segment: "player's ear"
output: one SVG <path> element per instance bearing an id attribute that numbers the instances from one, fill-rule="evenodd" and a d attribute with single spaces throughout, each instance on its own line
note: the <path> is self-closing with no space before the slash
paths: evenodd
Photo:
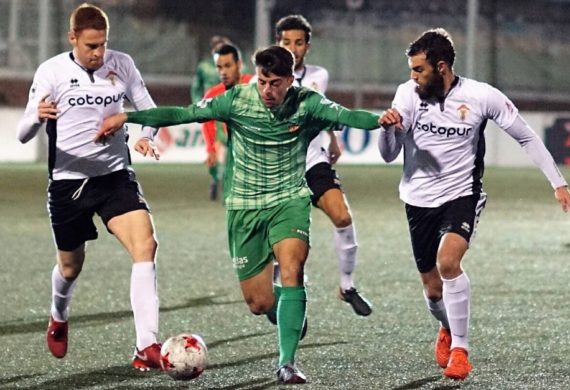
<path id="1" fill-rule="evenodd" d="M 437 64 L 437 69 L 439 74 L 442 75 L 445 71 L 446 67 L 446 63 L 443 61 L 439 61 Z"/>
<path id="2" fill-rule="evenodd" d="M 75 33 L 76 32 L 71 31 L 69 32 L 68 33 L 68 39 L 69 43 L 75 46 L 77 41 L 77 37 Z"/>

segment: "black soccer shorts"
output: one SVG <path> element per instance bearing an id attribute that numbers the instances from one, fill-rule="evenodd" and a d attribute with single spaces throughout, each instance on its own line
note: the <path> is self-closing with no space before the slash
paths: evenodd
<path id="1" fill-rule="evenodd" d="M 127 170 L 121 170 L 105 175 L 87 179 L 67 180 L 51 180 L 48 187 L 48 206 L 54 239 L 58 249 L 65 251 L 71 251 L 77 248 L 86 241 L 96 239 L 98 235 L 93 219 L 95 212 L 99 215 L 105 225 L 114 217 L 132 211 L 141 209 L 150 211 L 147 203 L 143 196 L 142 191 L 134 176 L 134 172 Z"/>
<path id="2" fill-rule="evenodd" d="M 316 206 L 321 196 L 327 191 L 334 188 L 342 190 L 342 187 L 340 179 L 331 164 L 325 162 L 321 162 L 313 166 L 306 172 L 305 176 L 308 186 L 312 192 L 311 199 L 312 204 Z"/>
<path id="3" fill-rule="evenodd" d="M 436 265 L 438 248 L 442 237 L 447 233 L 452 232 L 460 235 L 470 244 L 474 238 L 478 221 L 486 202 L 486 193 L 481 193 L 455 199 L 435 208 L 418 207 L 407 204 L 405 206 L 414 257 L 418 271 L 424 273 L 431 271 Z"/>

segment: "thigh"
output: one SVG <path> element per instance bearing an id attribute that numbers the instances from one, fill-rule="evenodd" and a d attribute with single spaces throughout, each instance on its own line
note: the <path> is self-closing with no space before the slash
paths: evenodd
<path id="1" fill-rule="evenodd" d="M 150 209 L 142 193 L 142 189 L 136 180 L 133 172 L 128 170 L 121 170 L 108 175 L 92 179 L 92 182 L 97 185 L 99 193 L 99 198 L 105 200 L 99 203 L 97 211 L 105 225 L 109 228 L 108 224 L 110 220 L 118 216 L 137 210 L 145 210 L 149 212 Z"/>
<path id="2" fill-rule="evenodd" d="M 442 233 L 454 233 L 464 238 L 469 245 L 475 236 L 477 225 L 481 214 L 486 204 L 486 193 L 481 193 L 456 199 L 447 203 L 442 215 Z"/>
<path id="3" fill-rule="evenodd" d="M 319 199 L 328 191 L 332 189 L 336 189 L 342 192 L 342 188 L 340 180 L 336 172 L 330 163 L 321 162 L 315 165 L 305 173 L 305 177 L 308 185 L 312 193 L 311 198 L 313 205 L 318 206 Z"/>
<path id="4" fill-rule="evenodd" d="M 269 233 L 269 242 L 272 248 L 277 243 L 282 240 L 290 238 L 295 238 L 304 241 L 308 244 L 310 243 L 310 221 L 311 204 L 309 197 L 304 197 L 286 201 L 273 208 L 267 216 Z"/>
<path id="5" fill-rule="evenodd" d="M 264 215 L 263 210 L 228 210 L 226 217 L 229 250 L 233 265 L 240 281 L 244 281 L 252 278 L 262 272 L 271 261 L 273 256 L 271 246 L 269 243 L 269 234 L 268 225 Z"/>
<path id="6" fill-rule="evenodd" d="M 437 256 L 437 252 L 442 235 L 441 230 L 441 208 L 430 208 L 418 207 L 407 204 L 405 206 L 409 229 L 413 253 L 417 269 L 421 273 L 426 273 L 432 270 L 436 266 Z"/>
<path id="7" fill-rule="evenodd" d="M 281 284 L 285 287 L 294 286 L 301 286 L 304 282 L 304 266 L 308 256 L 309 248 L 308 243 L 304 240 L 297 238 L 287 238 L 278 242 L 272 247 L 280 267 Z"/>
<path id="8" fill-rule="evenodd" d="M 98 235 L 96 227 L 93 222 L 94 208 L 92 204 L 86 196 L 81 192 L 87 192 L 91 189 L 87 188 L 88 181 L 82 180 L 58 180 L 56 181 L 50 181 L 48 188 L 48 209 L 55 243 L 57 248 L 62 251 L 71 252 L 77 249 L 87 241 L 96 239 Z"/>

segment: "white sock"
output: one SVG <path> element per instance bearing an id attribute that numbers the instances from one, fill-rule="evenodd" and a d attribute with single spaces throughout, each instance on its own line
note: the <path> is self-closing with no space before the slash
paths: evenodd
<path id="1" fill-rule="evenodd" d="M 335 228 L 334 235 L 335 246 L 338 259 L 338 266 L 340 273 L 340 286 L 343 291 L 352 288 L 354 285 L 352 275 L 356 266 L 356 254 L 358 245 L 356 241 L 356 234 L 353 223 L 351 225 L 341 228 Z"/>
<path id="2" fill-rule="evenodd" d="M 470 281 L 466 274 L 463 273 L 454 279 L 448 280 L 442 278 L 443 284 L 443 299 L 446 308 L 452 339 L 451 349 L 458 347 L 468 350 L 468 332 L 470 312 Z"/>
<path id="3" fill-rule="evenodd" d="M 449 324 L 447 316 L 446 308 L 444 303 L 443 298 L 436 301 L 430 300 L 427 296 L 425 289 L 423 291 L 424 298 L 428 307 L 428 309 L 433 316 L 437 319 L 442 327 L 449 329 Z"/>
<path id="4" fill-rule="evenodd" d="M 156 271 L 154 262 L 150 261 L 133 263 L 132 267 L 130 293 L 131 304 L 133 312 L 136 334 L 136 347 L 141 350 L 157 342 L 159 309 L 159 302 L 157 292 Z"/>
<path id="5" fill-rule="evenodd" d="M 77 279 L 70 281 L 64 278 L 61 274 L 57 263 L 52 270 L 52 296 L 51 315 L 55 321 L 63 322 L 68 320 L 68 307 L 71 300 Z"/>

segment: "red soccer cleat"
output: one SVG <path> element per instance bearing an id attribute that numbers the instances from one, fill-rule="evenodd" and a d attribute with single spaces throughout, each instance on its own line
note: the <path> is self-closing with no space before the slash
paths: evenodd
<path id="1" fill-rule="evenodd" d="M 148 371 L 151 369 L 162 369 L 161 362 L 161 344 L 154 343 L 140 351 L 136 347 L 132 362 L 132 366 L 136 369 L 143 371 Z"/>
<path id="2" fill-rule="evenodd" d="M 54 320 L 52 316 L 50 316 L 46 337 L 47 344 L 48 348 L 54 357 L 58 358 L 62 358 L 66 355 L 68 343 L 68 321 L 61 322 Z"/>

